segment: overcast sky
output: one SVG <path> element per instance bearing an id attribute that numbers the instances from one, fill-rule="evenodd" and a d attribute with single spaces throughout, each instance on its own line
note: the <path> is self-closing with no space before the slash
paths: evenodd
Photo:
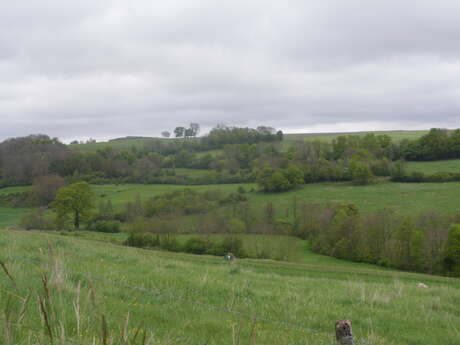
<path id="1" fill-rule="evenodd" d="M 98 0 L 6 0 L 0 2 L 0 139 L 34 133 L 45 133 L 67 140 L 92 137 L 100 139 L 131 135 L 158 135 L 163 130 L 197 121 L 205 130 L 218 123 L 242 126 L 269 125 L 290 132 L 314 132 L 393 129 L 420 129 L 433 127 L 460 128 L 460 2 L 452 0 L 391 0 L 379 1 L 361 0 L 287 1 L 271 0 Z"/>

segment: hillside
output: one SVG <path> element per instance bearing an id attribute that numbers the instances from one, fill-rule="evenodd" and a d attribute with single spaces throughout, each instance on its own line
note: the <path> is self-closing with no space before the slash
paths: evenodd
<path id="1" fill-rule="evenodd" d="M 460 300 L 460 280 L 417 274 L 369 268 L 356 264 L 341 265 L 341 261 L 310 254 L 311 261 L 300 264 L 252 260 L 240 260 L 231 266 L 219 258 L 143 250 L 61 236 L 26 232 L 0 232 L 0 243 L 3 249 L 0 254 L 17 287 L 2 272 L 0 309 L 8 312 L 10 323 L 5 323 L 4 312 L 0 318 L 3 344 L 12 345 L 4 339 L 14 339 L 14 344 L 49 344 L 50 333 L 56 341 L 74 344 L 116 344 L 124 338 L 131 344 L 143 342 L 131 342 L 139 327 L 147 329 L 146 344 L 324 344 L 333 344 L 333 329 L 335 320 L 346 318 L 353 321 L 355 335 L 361 343 L 379 345 L 457 345 L 460 320 L 456 306 Z M 45 323 L 40 321 L 41 310 L 36 298 L 29 299 L 27 311 L 21 314 L 21 305 L 28 294 L 41 296 L 52 312 Z M 428 288 L 417 288 L 418 281 L 427 284 Z M 44 292 L 41 274 L 47 277 Z"/>
<path id="2" fill-rule="evenodd" d="M 416 139 L 429 132 L 426 130 L 416 130 L 412 131 L 408 130 L 395 130 L 393 131 L 379 131 L 357 132 L 346 132 L 324 133 L 304 133 L 284 134 L 284 140 L 288 142 L 310 140 L 331 141 L 337 137 L 343 135 L 354 135 L 363 136 L 369 133 L 380 134 L 385 134 L 391 137 L 393 140 L 397 141 L 405 139 Z M 68 145 L 69 149 L 86 152 L 89 152 L 109 146 L 117 150 L 130 149 L 133 147 L 142 148 L 143 146 L 153 142 L 166 142 L 185 140 L 183 139 L 167 138 L 169 139 L 161 138 L 143 138 L 137 139 L 127 139 L 93 143 L 77 144 L 72 144 Z M 196 139 L 186 139 L 189 140 L 198 140 Z"/>
<path id="3" fill-rule="evenodd" d="M 123 210 L 126 203 L 134 201 L 137 196 L 144 200 L 170 192 L 187 188 L 198 191 L 207 190 L 219 190 L 227 193 L 235 192 L 241 187 L 248 191 L 247 195 L 249 202 L 257 213 L 261 213 L 268 201 L 273 203 L 279 219 L 285 219 L 286 210 L 292 203 L 295 197 L 298 202 L 314 203 L 337 202 L 350 202 L 356 204 L 362 212 L 367 213 L 388 209 L 404 214 L 416 214 L 422 211 L 435 211 L 445 214 L 458 212 L 460 181 L 450 183 L 383 183 L 357 187 L 347 183 L 322 183 L 308 184 L 297 190 L 279 194 L 267 194 L 249 191 L 257 187 L 255 184 L 234 184 L 191 186 L 167 185 L 140 185 L 136 184 L 116 185 L 92 185 L 96 198 L 96 205 L 101 201 L 110 200 L 118 210 Z M 33 208 L 22 208 L 0 207 L 0 227 L 18 226 L 22 217 L 33 212 Z M 25 187 L 11 187 L 0 190 L 0 195 L 25 190 Z M 191 220 L 187 219 L 184 224 L 189 224 Z"/>
<path id="4" fill-rule="evenodd" d="M 346 135 L 352 135 L 363 136 L 367 134 L 372 133 L 376 135 L 380 135 L 382 134 L 387 135 L 393 139 L 393 140 L 398 141 L 405 139 L 417 139 L 428 132 L 428 130 L 391 130 L 389 131 L 373 131 L 351 132 L 342 132 L 320 133 L 301 133 L 285 134 L 284 136 L 285 140 L 290 141 L 308 140 L 331 141 L 339 136 Z"/>

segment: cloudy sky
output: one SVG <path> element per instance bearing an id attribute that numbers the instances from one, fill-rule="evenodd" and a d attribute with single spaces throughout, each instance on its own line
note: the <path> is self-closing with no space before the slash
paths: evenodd
<path id="1" fill-rule="evenodd" d="M 460 128 L 460 2 L 451 0 L 387 0 L 383 1 L 353 0 L 308 1 L 304 0 L 168 0 L 162 1 L 142 0 L 18 0 L 0 2 L 0 139 L 34 133 L 45 133 L 67 140 L 92 137 L 100 139 L 129 135 L 157 135 L 163 130 L 196 121 L 206 129 L 218 123 L 243 126 L 270 125 L 288 132 L 310 132 L 397 129 L 416 129 L 433 127 Z"/>

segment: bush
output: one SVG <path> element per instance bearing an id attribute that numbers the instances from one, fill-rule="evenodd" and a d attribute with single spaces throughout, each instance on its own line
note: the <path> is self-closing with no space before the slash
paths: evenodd
<path id="1" fill-rule="evenodd" d="M 159 236 L 148 233 L 137 233 L 131 232 L 128 237 L 124 244 L 128 246 L 138 247 L 142 248 L 147 247 L 154 247 L 159 246 L 160 243 Z"/>
<path id="2" fill-rule="evenodd" d="M 247 256 L 245 254 L 243 242 L 240 237 L 233 236 L 229 236 L 224 238 L 220 244 L 215 248 L 215 254 L 213 255 L 224 255 L 230 252 L 234 254 L 237 257 L 243 257 Z"/>
<path id="3" fill-rule="evenodd" d="M 210 243 L 208 242 L 204 239 L 197 237 L 192 237 L 184 244 L 183 249 L 184 251 L 189 253 L 201 255 L 204 254 L 209 251 L 210 247 Z"/>
<path id="4" fill-rule="evenodd" d="M 159 236 L 159 244 L 161 248 L 170 251 L 175 252 L 179 252 L 183 249 L 178 241 L 175 236 L 168 233 Z"/>
<path id="5" fill-rule="evenodd" d="M 243 194 L 247 193 L 244 187 L 243 186 L 239 186 L 237 191 L 239 194 Z"/>
<path id="6" fill-rule="evenodd" d="M 351 177 L 353 184 L 358 185 L 366 185 L 370 184 L 373 180 L 373 175 L 371 169 L 367 163 L 362 161 L 353 161 L 350 165 L 350 169 Z"/>
<path id="7" fill-rule="evenodd" d="M 120 233 L 121 223 L 117 221 L 107 221 L 101 220 L 96 222 L 91 226 L 90 230 L 99 232 L 110 233 Z"/>

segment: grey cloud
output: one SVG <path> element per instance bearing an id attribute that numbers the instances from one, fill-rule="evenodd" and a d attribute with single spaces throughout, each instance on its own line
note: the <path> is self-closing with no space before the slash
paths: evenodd
<path id="1" fill-rule="evenodd" d="M 418 0 L 376 2 L 363 0 L 310 2 L 294 0 L 284 2 L 267 0 L 242 1 L 180 0 L 161 2 L 141 0 L 129 2 L 118 0 L 65 2 L 54 0 L 1 2 L 0 7 L 0 138 L 43 132 L 66 139 L 86 137 L 106 138 L 123 135 L 156 135 L 177 125 L 197 121 L 207 128 L 215 124 L 254 125 L 263 123 L 295 132 L 301 130 L 324 131 L 363 129 L 446 127 L 460 126 L 460 49 L 455 39 L 460 35 L 458 19 L 460 4 L 446 0 L 437 2 Z"/>

